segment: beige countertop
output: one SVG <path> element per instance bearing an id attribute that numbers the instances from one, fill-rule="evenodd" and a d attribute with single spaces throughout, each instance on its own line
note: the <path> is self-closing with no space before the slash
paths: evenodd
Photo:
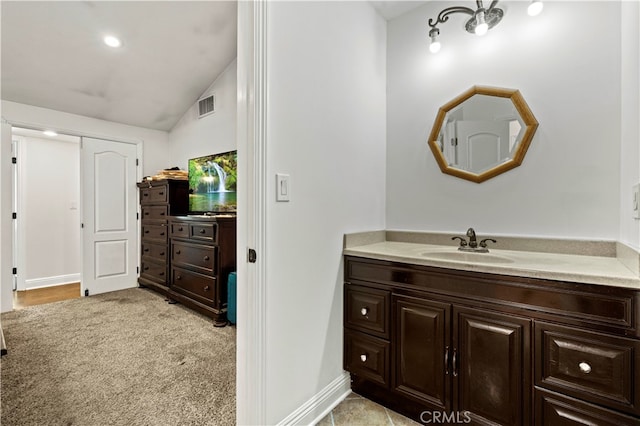
<path id="1" fill-rule="evenodd" d="M 344 254 L 354 256 L 428 266 L 505 275 L 613 286 L 630 288 L 640 290 L 640 276 L 618 257 L 612 256 L 573 254 L 533 251 L 490 249 L 490 253 L 471 253 L 458 251 L 456 245 L 447 245 L 396 241 L 380 240 L 380 230 L 376 233 L 356 234 L 360 236 L 365 235 L 365 238 L 356 238 L 349 240 L 349 236 L 345 237 Z"/>

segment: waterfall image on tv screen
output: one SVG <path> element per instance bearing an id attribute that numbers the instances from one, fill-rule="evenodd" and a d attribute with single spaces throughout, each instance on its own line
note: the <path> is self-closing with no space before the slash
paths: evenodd
<path id="1" fill-rule="evenodd" d="M 189 210 L 194 213 L 219 212 L 235 212 L 237 204 L 236 197 L 237 162 L 237 150 L 223 153 L 194 158 L 189 160 Z"/>

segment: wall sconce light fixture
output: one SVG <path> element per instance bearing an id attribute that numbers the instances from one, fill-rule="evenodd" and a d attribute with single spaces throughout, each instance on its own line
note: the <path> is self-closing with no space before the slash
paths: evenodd
<path id="1" fill-rule="evenodd" d="M 456 13 L 462 13 L 472 16 L 466 23 L 465 28 L 467 32 L 481 36 L 487 33 L 487 31 L 497 25 L 502 19 L 504 15 L 504 11 L 496 6 L 499 0 L 493 0 L 488 8 L 484 8 L 482 0 L 476 0 L 477 10 L 462 6 L 456 6 L 445 8 L 440 12 L 435 20 L 430 18 L 428 24 L 431 28 L 429 32 L 429 36 L 431 40 L 430 49 L 431 53 L 436 53 L 441 49 L 441 44 L 438 39 L 440 32 L 437 26 L 448 21 L 450 15 Z M 538 14 L 542 11 L 543 3 L 539 0 L 532 0 L 528 8 L 529 15 L 534 16 Z"/>

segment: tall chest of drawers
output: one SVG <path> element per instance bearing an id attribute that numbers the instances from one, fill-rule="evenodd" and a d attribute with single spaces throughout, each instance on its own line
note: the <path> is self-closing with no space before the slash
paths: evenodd
<path id="1" fill-rule="evenodd" d="M 170 215 L 186 214 L 188 210 L 188 182 L 184 180 L 165 179 L 138 183 L 140 195 L 141 213 L 141 267 L 138 281 L 140 285 L 151 288 L 166 295 L 169 288 L 169 233 L 168 224 Z"/>

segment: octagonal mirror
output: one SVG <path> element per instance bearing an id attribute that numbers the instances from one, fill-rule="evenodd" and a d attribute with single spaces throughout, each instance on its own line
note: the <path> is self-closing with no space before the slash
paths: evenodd
<path id="1" fill-rule="evenodd" d="M 522 162 L 537 128 L 538 123 L 519 91 L 512 89 L 478 86 L 474 86 L 440 108 L 434 123 L 429 139 L 429 146 L 442 172 L 460 178 L 479 183 L 519 166 Z"/>

